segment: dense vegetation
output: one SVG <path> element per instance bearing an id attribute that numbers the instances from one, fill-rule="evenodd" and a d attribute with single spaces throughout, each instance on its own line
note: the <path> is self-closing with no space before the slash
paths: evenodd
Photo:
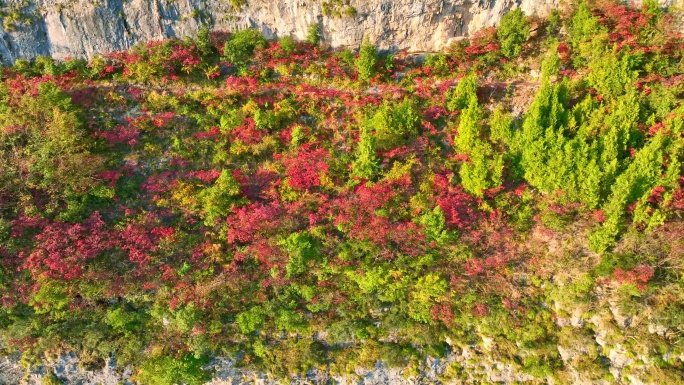
<path id="1" fill-rule="evenodd" d="M 405 55 L 380 54 L 367 40 L 356 53 L 325 48 L 315 27 L 310 28 L 308 42 L 266 40 L 254 29 L 232 33 L 202 31 L 195 39 L 158 41 L 86 61 L 21 60 L 1 74 L 0 95 L 0 336 L 5 354 L 21 350 L 26 366 L 37 365 L 62 352 L 75 351 L 85 367 L 98 368 L 114 354 L 119 366 L 134 365 L 134 380 L 144 384 L 203 383 L 213 376 L 205 364 L 222 355 L 284 379 L 315 369 L 330 376 L 351 374 L 380 360 L 412 377 L 426 368 L 426 357 L 457 356 L 441 374 L 444 380 L 479 382 L 505 367 L 534 383 L 642 381 L 646 383 L 682 384 L 684 365 L 684 178 L 682 172 L 684 137 L 684 40 L 673 28 L 673 17 L 649 3 L 641 10 L 604 2 L 578 4 L 573 10 L 540 20 L 511 11 L 498 29 L 490 28 L 418 63 Z"/>

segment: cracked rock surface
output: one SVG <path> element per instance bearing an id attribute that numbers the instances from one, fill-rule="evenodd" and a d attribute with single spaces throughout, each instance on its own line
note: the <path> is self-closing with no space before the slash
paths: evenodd
<path id="1" fill-rule="evenodd" d="M 312 24 L 317 24 L 322 32 L 324 42 L 334 47 L 357 47 L 366 36 L 384 50 L 406 50 L 412 52 L 435 51 L 443 48 L 450 42 L 469 35 L 482 28 L 496 25 L 504 14 L 517 6 L 528 14 L 542 16 L 560 4 L 560 0 L 490 0 L 484 1 L 462 0 L 351 0 L 349 5 L 356 10 L 356 15 L 324 16 L 321 2 L 316 0 L 251 0 L 240 10 L 233 9 L 225 0 L 31 0 L 21 9 L 31 19 L 10 27 L 0 22 L 0 59 L 3 64 L 10 64 L 19 58 L 31 59 L 39 55 L 49 55 L 57 59 L 74 58 L 90 58 L 97 54 L 125 50 L 139 42 L 194 35 L 203 24 L 215 29 L 232 30 L 250 27 L 259 28 L 268 38 L 288 36 L 305 39 L 307 28 Z M 11 0 L 5 6 L 22 8 L 21 0 Z"/>

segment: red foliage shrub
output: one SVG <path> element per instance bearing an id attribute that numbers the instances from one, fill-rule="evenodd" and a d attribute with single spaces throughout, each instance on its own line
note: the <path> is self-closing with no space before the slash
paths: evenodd
<path id="1" fill-rule="evenodd" d="M 608 3 L 603 6 L 601 10 L 602 16 L 599 22 L 607 26 L 611 31 L 609 35 L 611 41 L 618 43 L 618 48 L 625 45 L 636 46 L 638 42 L 639 35 L 645 28 L 649 26 L 649 21 L 652 15 L 637 9 L 628 6 Z"/>
<path id="2" fill-rule="evenodd" d="M 53 278 L 73 279 L 81 276 L 88 260 L 94 258 L 115 244 L 106 230 L 99 213 L 95 212 L 87 219 L 83 223 L 73 224 L 55 221 L 45 226 L 40 234 L 35 236 L 36 244 L 31 253 L 27 255 L 24 251 L 20 253 L 20 258 L 25 258 L 22 268 L 28 269 L 34 277 L 45 276 Z"/>
<path id="3" fill-rule="evenodd" d="M 152 120 L 153 124 L 157 127 L 159 127 L 159 128 L 168 126 L 168 125 L 175 116 L 175 112 L 163 112 L 165 113 L 160 113 L 155 116 Z"/>
<path id="4" fill-rule="evenodd" d="M 161 240 L 167 238 L 172 237 L 175 232 L 174 228 L 160 226 L 155 223 L 156 219 L 154 215 L 148 214 L 142 221 L 128 224 L 125 229 L 118 233 L 120 247 L 127 252 L 130 261 L 139 264 L 141 267 L 145 265 L 153 258 L 152 254 L 157 251 Z"/>
<path id="5" fill-rule="evenodd" d="M 434 186 L 438 196 L 437 203 L 443 211 L 446 219 L 447 224 L 459 229 L 471 229 L 477 220 L 478 216 L 475 210 L 477 206 L 477 202 L 475 198 L 466 193 L 460 186 L 456 187 L 450 185 L 446 175 L 436 175 L 433 181 Z"/>
<path id="6" fill-rule="evenodd" d="M 203 170 L 193 171 L 188 174 L 206 183 L 211 183 L 220 177 L 221 173 L 220 171 L 215 170 L 211 169 L 213 170 Z"/>
<path id="7" fill-rule="evenodd" d="M 249 94 L 254 93 L 258 91 L 258 79 L 255 77 L 239 77 L 231 75 L 226 80 L 226 88 L 237 92 L 241 94 Z"/>
<path id="8" fill-rule="evenodd" d="M 260 263 L 259 268 L 263 271 L 269 271 L 274 267 L 280 267 L 283 272 L 286 270 L 284 269 L 287 258 L 283 253 L 282 248 L 275 245 L 267 239 L 260 239 L 251 244 L 247 249 L 247 252 L 255 256 Z"/>
<path id="9" fill-rule="evenodd" d="M 139 129 L 132 125 L 128 124 L 126 125 L 117 125 L 112 131 L 96 133 L 95 136 L 101 137 L 105 139 L 109 145 L 116 145 L 126 143 L 131 146 L 135 146 L 138 142 L 138 139 L 140 135 Z"/>
<path id="10" fill-rule="evenodd" d="M 649 202 L 654 204 L 658 204 L 662 201 L 663 195 L 664 191 L 665 193 L 665 188 L 661 186 L 655 186 L 651 192 L 649 197 L 648 200 Z"/>
<path id="11" fill-rule="evenodd" d="M 24 212 L 21 212 L 18 218 L 12 221 L 12 224 L 10 236 L 13 238 L 20 238 L 25 237 L 29 229 L 42 229 L 48 224 L 47 220 L 41 217 L 37 216 L 30 217 L 26 216 Z"/>
<path id="12" fill-rule="evenodd" d="M 560 59 L 562 63 L 567 64 L 571 63 L 572 61 L 572 53 L 570 48 L 566 43 L 562 43 L 558 45 L 557 50 Z"/>
<path id="13" fill-rule="evenodd" d="M 149 175 L 146 180 L 141 186 L 142 190 L 149 193 L 162 193 L 167 191 L 172 185 L 175 180 L 176 173 L 172 171 L 165 171 L 161 173 Z"/>
<path id="14" fill-rule="evenodd" d="M 678 179 L 679 189 L 673 192 L 672 199 L 670 205 L 677 210 L 684 210 L 684 177 L 681 177 Z"/>
<path id="15" fill-rule="evenodd" d="M 615 268 L 613 275 L 615 280 L 616 281 L 621 284 L 634 284 L 638 290 L 642 291 L 646 290 L 647 286 L 646 283 L 652 278 L 654 274 L 654 269 L 650 266 L 646 265 L 642 265 L 628 271 L 623 270 L 619 268 Z"/>
<path id="16" fill-rule="evenodd" d="M 607 218 L 605 213 L 604 211 L 599 209 L 600 210 L 595 210 L 592 215 L 595 220 L 600 223 L 604 223 L 605 222 Z"/>
<path id="17" fill-rule="evenodd" d="M 108 182 L 107 186 L 111 188 L 115 187 L 116 184 L 122 175 L 122 173 L 112 170 L 108 170 L 110 171 L 105 171 L 101 173 L 100 173 L 99 177 L 103 179 Z"/>
<path id="18" fill-rule="evenodd" d="M 419 227 L 414 224 L 402 221 L 393 221 L 384 215 L 379 215 L 378 211 L 389 201 L 398 195 L 412 183 L 407 175 L 399 180 L 382 182 L 372 185 L 360 184 L 352 190 L 343 193 L 329 203 L 325 210 L 332 219 L 334 225 L 345 227 L 347 235 L 355 239 L 367 240 L 379 245 L 384 245 L 390 241 L 396 244 L 398 251 L 411 255 L 419 253 L 424 242 L 424 236 Z M 388 252 L 385 257 L 389 258 L 393 255 Z"/>
<path id="19" fill-rule="evenodd" d="M 489 313 L 488 307 L 484 304 L 480 303 L 476 303 L 473 305 L 472 314 L 475 316 L 480 318 L 483 317 L 487 316 Z"/>
<path id="20" fill-rule="evenodd" d="M 238 243 L 246 243 L 252 241 L 257 237 L 259 232 L 265 232 L 274 230 L 278 228 L 280 223 L 280 217 L 283 212 L 282 207 L 276 202 L 265 204 L 257 202 L 244 207 L 236 208 L 233 214 L 229 215 L 226 222 L 228 226 L 227 235 L 227 242 L 231 244 Z"/>
<path id="21" fill-rule="evenodd" d="M 438 304 L 434 305 L 430 310 L 431 318 L 434 321 L 438 321 L 443 322 L 445 326 L 450 327 L 452 326 L 454 317 L 454 313 L 451 304 L 446 303 L 444 304 Z"/>
<path id="22" fill-rule="evenodd" d="M 467 260 L 464 267 L 465 269 L 465 274 L 469 276 L 473 276 L 483 274 L 486 272 L 485 267 L 483 261 L 477 258 L 472 258 Z"/>
<path id="23" fill-rule="evenodd" d="M 494 27 L 490 27 L 478 31 L 472 38 L 469 45 L 464 50 L 464 52 L 472 56 L 485 54 L 498 51 L 500 47 L 496 35 L 498 30 Z"/>
<path id="24" fill-rule="evenodd" d="M 275 191 L 275 187 L 279 186 L 281 182 L 278 174 L 270 170 L 260 169 L 253 173 L 249 176 L 245 176 L 241 170 L 234 170 L 232 174 L 241 187 L 241 194 L 253 201 L 259 199 L 277 199 L 279 194 Z"/>
<path id="25" fill-rule="evenodd" d="M 426 109 L 423 113 L 423 115 L 425 119 L 434 121 L 438 119 L 442 116 L 448 116 L 448 112 L 441 106 L 431 106 Z"/>
<path id="26" fill-rule="evenodd" d="M 209 38 L 210 42 L 218 52 L 222 55 L 224 50 L 225 44 L 230 38 L 231 34 L 229 31 L 219 30 L 214 30 L 209 33 Z"/>
<path id="27" fill-rule="evenodd" d="M 194 69 L 200 64 L 200 60 L 199 55 L 194 45 L 187 47 L 179 44 L 174 46 L 170 55 L 168 59 L 179 62 L 183 69 L 185 71 L 189 73 Z"/>
<path id="28" fill-rule="evenodd" d="M 338 56 L 331 56 L 326 59 L 325 67 L 328 72 L 330 77 L 338 77 L 347 76 L 347 72 L 343 66 L 343 60 Z"/>
<path id="29" fill-rule="evenodd" d="M 252 117 L 246 117 L 243 122 L 243 124 L 235 128 L 231 131 L 231 135 L 234 140 L 238 140 L 247 145 L 256 144 L 260 142 L 264 136 L 265 132 L 257 128 L 256 123 Z"/>
<path id="30" fill-rule="evenodd" d="M 193 133 L 192 136 L 193 137 L 200 140 L 204 140 L 217 139 L 220 135 L 221 133 L 219 128 L 215 126 L 213 126 L 207 131 Z"/>
<path id="31" fill-rule="evenodd" d="M 329 167 L 326 161 L 330 156 L 328 150 L 324 149 L 311 149 L 308 144 L 303 146 L 295 157 L 287 158 L 283 160 L 286 170 L 288 184 L 294 189 L 300 191 L 304 191 L 321 185 L 320 175 L 328 173 Z"/>
<path id="32" fill-rule="evenodd" d="M 663 122 L 659 122 L 649 127 L 648 132 L 648 136 L 654 136 L 660 131 L 664 129 L 665 129 L 665 125 Z"/>

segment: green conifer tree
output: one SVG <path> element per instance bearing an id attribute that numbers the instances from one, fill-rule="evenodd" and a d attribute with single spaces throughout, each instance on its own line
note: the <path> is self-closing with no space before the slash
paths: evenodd
<path id="1" fill-rule="evenodd" d="M 446 100 L 446 109 L 451 112 L 464 109 L 474 103 L 478 103 L 477 94 L 477 78 L 476 74 L 472 73 L 460 79 L 455 89 L 451 90 L 448 94 Z"/>
<path id="2" fill-rule="evenodd" d="M 368 124 L 363 124 L 361 128 L 360 138 L 356 153 L 357 153 L 356 159 L 352 165 L 352 175 L 361 178 L 368 179 L 372 179 L 376 176 L 379 169 L 379 161 L 376 154 L 376 141 L 375 137 L 371 132 Z"/>
<path id="3" fill-rule="evenodd" d="M 358 76 L 359 80 L 366 82 L 370 81 L 375 76 L 377 72 L 376 66 L 378 61 L 378 53 L 375 45 L 371 44 L 367 37 L 365 38 L 360 48 L 358 58 L 356 61 Z"/>
<path id="4" fill-rule="evenodd" d="M 520 8 L 516 8 L 503 16 L 497 31 L 497 37 L 500 42 L 502 54 L 508 58 L 518 57 L 522 51 L 522 46 L 528 38 L 530 33 L 530 28 L 525 15 Z"/>

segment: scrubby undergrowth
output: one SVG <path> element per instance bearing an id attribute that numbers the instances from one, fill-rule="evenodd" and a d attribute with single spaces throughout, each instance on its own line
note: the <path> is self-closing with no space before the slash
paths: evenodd
<path id="1" fill-rule="evenodd" d="M 426 358 L 468 351 L 441 373 L 442 379 L 478 383 L 492 378 L 492 362 L 536 383 L 682 383 L 684 306 L 684 180 L 682 176 L 684 41 L 672 27 L 673 17 L 652 5 L 638 9 L 604 2 L 577 5 L 569 14 L 554 13 L 547 19 L 529 19 L 516 10 L 505 16 L 499 29 L 488 29 L 419 63 L 401 55 L 380 55 L 368 41 L 356 53 L 325 48 L 312 28 L 310 42 L 268 41 L 254 31 L 201 33 L 196 39 L 156 42 L 92 60 L 56 63 L 46 57 L 5 68 L 0 87 L 0 334 L 6 353 L 21 351 L 27 367 L 64 352 L 75 351 L 85 367 L 101 367 L 113 353 L 120 367 L 133 364 L 136 381 L 143 384 L 204 383 L 213 375 L 202 367 L 214 356 L 236 357 L 239 364 L 285 379 L 315 369 L 330 376 L 349 375 L 382 361 L 412 377 L 425 370 Z"/>

